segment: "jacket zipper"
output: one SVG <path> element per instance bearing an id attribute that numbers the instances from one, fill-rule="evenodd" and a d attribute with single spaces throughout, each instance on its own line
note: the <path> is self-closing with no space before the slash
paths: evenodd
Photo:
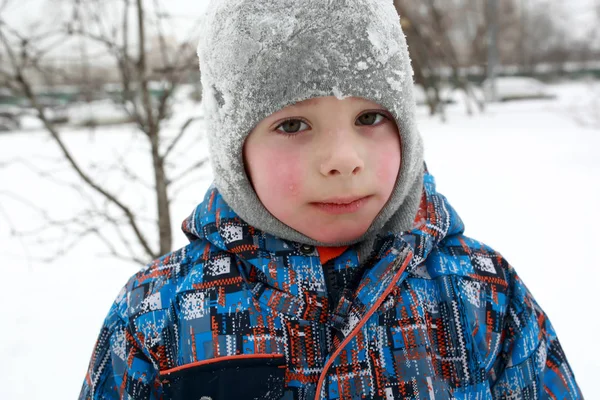
<path id="1" fill-rule="evenodd" d="M 322 266 L 324 271 L 325 282 L 328 294 L 329 312 L 331 312 L 336 307 L 339 302 L 341 295 L 342 288 L 339 287 L 338 282 L 335 275 L 334 267 L 334 263 L 330 260 Z"/>
<path id="2" fill-rule="evenodd" d="M 328 371 L 333 362 L 348 343 L 358 332 L 372 315 L 379 307 L 394 288 L 400 277 L 407 267 L 412 258 L 412 254 L 408 254 L 403 264 L 394 277 L 392 281 L 385 291 L 354 328 L 352 331 L 344 340 L 331 356 L 325 365 L 320 375 L 314 400 L 320 400 L 322 387 Z"/>

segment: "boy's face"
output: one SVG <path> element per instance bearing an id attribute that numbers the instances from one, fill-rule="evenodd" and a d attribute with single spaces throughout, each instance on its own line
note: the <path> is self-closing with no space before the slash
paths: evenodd
<path id="1" fill-rule="evenodd" d="M 244 145 L 244 158 L 249 177 L 260 200 L 270 213 L 288 226 L 317 241 L 331 244 L 355 240 L 364 234 L 388 200 L 394 187 L 399 171 L 401 156 L 400 137 L 393 118 L 382 106 L 362 98 L 347 98 L 341 101 L 334 97 L 322 97 L 304 101 L 283 109 L 262 120 L 249 135 Z"/>

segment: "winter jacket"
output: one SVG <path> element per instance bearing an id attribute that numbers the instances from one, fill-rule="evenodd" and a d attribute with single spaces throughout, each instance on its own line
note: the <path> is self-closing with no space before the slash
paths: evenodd
<path id="1" fill-rule="evenodd" d="M 338 303 L 330 306 L 324 272 L 316 248 L 282 240 L 257 230 L 243 222 L 213 188 L 182 226 L 191 243 L 149 264 L 129 280 L 116 299 L 101 329 L 79 399 L 176 399 L 199 400 L 250 399 L 541 399 L 583 399 L 550 321 L 507 261 L 490 247 L 463 235 L 464 224 L 445 198 L 436 192 L 433 176 L 426 174 L 420 209 L 411 233 L 380 235 L 368 260 L 352 246 L 328 265 L 339 275 L 347 278 Z"/>

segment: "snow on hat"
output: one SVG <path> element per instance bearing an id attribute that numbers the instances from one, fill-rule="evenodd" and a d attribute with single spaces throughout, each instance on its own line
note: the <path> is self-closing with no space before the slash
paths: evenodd
<path id="1" fill-rule="evenodd" d="M 259 229 L 285 239 L 312 245 L 348 245 L 374 238 L 381 230 L 399 232 L 410 229 L 418 209 L 422 190 L 423 156 L 422 140 L 415 124 L 415 103 L 413 91 L 412 70 L 407 45 L 396 10 L 391 0 L 213 0 L 205 13 L 198 51 L 202 76 L 203 104 L 216 187 L 230 207 L 246 222 Z M 389 201 L 375 219 L 365 235 L 350 243 L 319 243 L 284 224 L 266 210 L 253 189 L 244 167 L 243 146 L 246 137 L 260 121 L 282 108 L 304 100 L 322 96 L 361 97 L 378 103 L 394 115 L 400 133 L 402 159 L 398 179 Z"/>

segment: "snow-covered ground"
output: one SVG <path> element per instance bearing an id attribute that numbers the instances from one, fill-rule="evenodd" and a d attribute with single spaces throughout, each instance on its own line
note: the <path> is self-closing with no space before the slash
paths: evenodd
<path id="1" fill-rule="evenodd" d="M 569 83 L 550 87 L 558 96 L 556 100 L 528 101 L 491 105 L 486 113 L 468 117 L 462 104 L 451 105 L 447 124 L 428 117 L 426 109 L 419 109 L 420 128 L 426 143 L 426 157 L 430 171 L 436 176 L 439 190 L 447 196 L 465 222 L 468 235 L 485 242 L 503 253 L 515 268 L 551 319 L 586 398 L 600 397 L 596 382 L 600 369 L 600 321 L 596 318 L 600 304 L 598 298 L 600 223 L 600 84 Z M 51 263 L 40 262 L 53 248 L 45 244 L 11 236 L 11 229 L 22 231 L 42 228 L 43 222 L 34 210 L 8 194 L 15 193 L 58 217 L 68 215 L 81 207 L 79 195 L 32 172 L 32 166 L 55 177 L 69 176 L 69 170 L 56 166 L 57 148 L 41 130 L 0 135 L 0 271 L 2 278 L 0 294 L 0 399 L 69 399 L 77 397 L 99 328 L 116 294 L 137 266 L 102 256 L 104 249 L 94 238 L 84 239 L 73 251 Z M 150 165 L 143 153 L 143 142 L 125 126 L 98 129 L 92 137 L 84 131 L 68 131 L 64 137 L 85 165 L 100 164 L 117 153 L 124 154 L 131 165 Z M 173 206 L 173 222 L 176 227 L 200 200 L 211 180 L 207 170 L 190 182 L 190 190 L 177 198 Z M 141 193 L 120 182 L 112 182 L 108 171 L 104 179 L 138 207 L 150 207 Z M 186 158 L 200 157 L 204 141 L 197 139 L 196 149 L 187 153 Z M 176 231 L 176 247 L 186 244 L 184 235 Z M 195 112 L 192 106 L 186 106 L 187 113 Z"/>

